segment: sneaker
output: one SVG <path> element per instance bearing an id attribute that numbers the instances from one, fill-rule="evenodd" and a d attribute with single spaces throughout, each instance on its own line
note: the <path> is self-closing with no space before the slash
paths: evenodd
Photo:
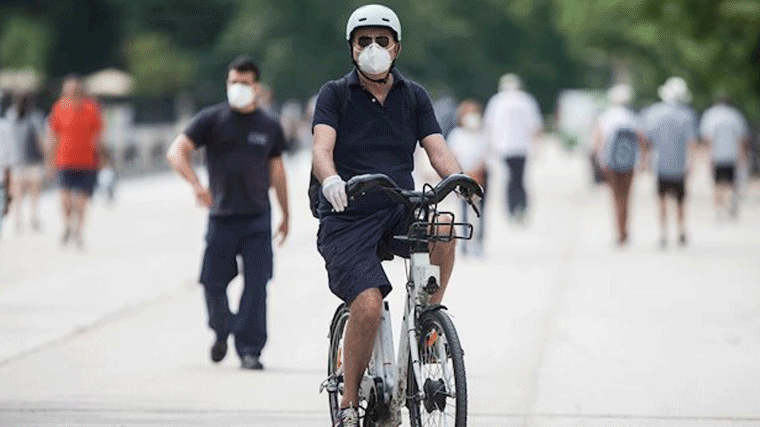
<path id="1" fill-rule="evenodd" d="M 227 343 L 226 339 L 222 340 L 221 339 L 217 339 L 212 346 L 210 351 L 211 359 L 215 364 L 223 360 L 226 355 L 228 347 L 227 348 Z"/>
<path id="2" fill-rule="evenodd" d="M 685 233 L 681 233 L 679 237 L 679 245 L 683 247 L 684 246 L 686 246 L 687 242 L 687 238 Z"/>
<path id="3" fill-rule="evenodd" d="M 337 419 L 333 427 L 359 427 L 359 418 L 357 409 L 352 407 L 348 407 L 341 410 L 338 415 Z"/>
<path id="4" fill-rule="evenodd" d="M 663 249 L 667 248 L 667 239 L 666 237 L 662 237 L 659 244 L 660 248 Z"/>
<path id="5" fill-rule="evenodd" d="M 241 359 L 241 367 L 244 369 L 257 370 L 261 370 L 264 368 L 259 360 L 259 356 L 249 354 L 245 354 Z"/>

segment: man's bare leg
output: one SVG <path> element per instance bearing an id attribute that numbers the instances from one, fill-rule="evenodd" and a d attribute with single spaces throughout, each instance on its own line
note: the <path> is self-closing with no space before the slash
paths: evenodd
<path id="1" fill-rule="evenodd" d="M 88 197 L 85 193 L 77 191 L 73 193 L 72 197 L 73 205 L 73 218 L 75 225 L 73 230 L 74 234 L 73 234 L 77 244 L 81 247 L 83 244 L 83 232 L 86 214 L 86 210 L 88 201 Z"/>
<path id="2" fill-rule="evenodd" d="M 66 243 L 70 237 L 72 232 L 73 203 L 72 198 L 72 192 L 70 189 L 64 188 L 61 192 L 62 211 L 63 215 L 64 229 L 64 233 L 62 239 L 62 243 Z"/>
<path id="3" fill-rule="evenodd" d="M 440 304 L 442 300 L 450 278 L 455 260 L 456 248 L 456 240 L 449 242 L 436 242 L 430 246 L 430 258 L 431 264 L 439 266 L 440 270 L 440 287 L 438 291 L 432 295 L 429 302 L 432 304 Z"/>
<path id="4" fill-rule="evenodd" d="M 20 232 L 23 227 L 23 217 L 22 213 L 23 207 L 23 198 L 25 191 L 26 184 L 24 174 L 20 174 L 13 180 L 12 185 L 11 192 L 13 199 L 10 207 L 13 213 L 16 230 Z"/>
<path id="5" fill-rule="evenodd" d="M 661 195 L 659 199 L 660 205 L 660 218 L 661 238 L 660 245 L 664 247 L 667 245 L 667 201 L 665 195 Z"/>
<path id="6" fill-rule="evenodd" d="M 373 288 L 364 291 L 358 295 L 350 305 L 350 315 L 347 323 L 344 341 L 344 384 L 345 388 L 340 408 L 358 407 L 358 389 L 364 372 L 368 365 L 370 360 L 382 313 L 382 303 L 383 299 L 379 289 Z"/>
<path id="7" fill-rule="evenodd" d="M 40 223 L 39 210 L 39 200 L 41 189 L 41 179 L 35 176 L 29 183 L 30 207 L 30 217 L 32 228 L 35 230 L 39 230 L 41 225 Z"/>

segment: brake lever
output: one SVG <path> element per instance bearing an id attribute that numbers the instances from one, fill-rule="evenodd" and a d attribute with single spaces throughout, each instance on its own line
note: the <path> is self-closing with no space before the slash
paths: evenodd
<path id="1" fill-rule="evenodd" d="M 464 200 L 471 206 L 478 217 L 480 218 L 481 214 L 475 202 L 472 200 L 473 196 L 470 192 L 463 190 L 462 187 L 457 187 L 454 191 L 458 196 Z"/>
<path id="2" fill-rule="evenodd" d="M 472 197 L 466 197 L 466 200 L 468 203 L 473 209 L 477 216 L 478 217 L 482 216 L 478 208 L 477 207 L 476 203 L 473 202 Z"/>

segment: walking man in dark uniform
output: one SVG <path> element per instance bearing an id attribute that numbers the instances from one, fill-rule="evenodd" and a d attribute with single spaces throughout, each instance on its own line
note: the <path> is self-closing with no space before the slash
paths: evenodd
<path id="1" fill-rule="evenodd" d="M 266 319 L 266 286 L 273 273 L 273 261 L 271 227 L 271 211 L 268 193 L 270 186 L 274 187 L 283 217 L 275 236 L 281 244 L 288 234 L 289 220 L 286 179 L 281 155 L 284 148 L 284 135 L 280 124 L 258 109 L 256 95 L 260 87 L 258 67 L 250 58 L 240 57 L 233 61 L 229 68 L 227 82 L 228 101 L 205 109 L 196 116 L 186 130 L 176 138 L 169 150 L 167 157 L 173 168 L 191 185 L 199 204 L 210 209 L 205 251 L 200 280 L 204 287 L 210 326 L 216 334 L 216 340 L 211 349 L 211 358 L 215 363 L 221 361 L 227 353 L 227 338 L 231 333 L 234 337 L 236 349 L 244 369 L 264 369 L 259 359 L 267 338 Z M 237 314 L 230 312 L 226 291 L 228 283 L 239 273 L 236 259 L 239 254 L 243 261 L 244 288 Z M 191 164 L 192 151 L 205 146 L 209 176 L 209 189 L 201 184 Z"/>

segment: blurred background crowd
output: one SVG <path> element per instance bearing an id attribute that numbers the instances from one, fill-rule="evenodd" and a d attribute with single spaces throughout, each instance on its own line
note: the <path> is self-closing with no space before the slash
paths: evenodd
<path id="1" fill-rule="evenodd" d="M 224 0 L 4 0 L 0 10 L 0 116 L 8 117 L 22 104 L 32 112 L 39 129 L 60 91 L 63 78 L 73 72 L 81 75 L 87 91 L 99 101 L 103 116 L 103 142 L 110 165 L 106 179 L 168 169 L 163 157 L 170 142 L 200 108 L 224 100 L 224 80 L 229 60 L 243 52 L 258 61 L 266 93 L 260 95 L 262 108 L 280 120 L 287 135 L 288 151 L 295 152 L 309 147 L 311 112 L 316 91 L 327 80 L 344 74 L 351 66 L 343 34 L 347 14 L 362 2 Z M 629 84 L 634 93 L 630 106 L 637 112 L 658 101 L 657 90 L 669 76 L 681 76 L 689 86 L 691 106 L 698 115 L 712 104 L 717 93 L 729 98 L 747 119 L 751 130 L 748 163 L 749 177 L 758 177 L 758 128 L 760 124 L 760 6 L 754 0 L 541 0 L 403 1 L 391 0 L 384 2 L 399 14 L 406 31 L 398 66 L 409 78 L 420 82 L 431 92 L 439 120 L 446 134 L 457 125 L 456 107 L 463 100 L 485 106 L 497 89 L 499 78 L 508 71 L 520 76 L 524 88 L 536 98 L 548 132 L 556 133 L 568 149 L 592 150 L 593 134 L 598 115 L 608 106 L 607 89 L 615 84 Z"/>

